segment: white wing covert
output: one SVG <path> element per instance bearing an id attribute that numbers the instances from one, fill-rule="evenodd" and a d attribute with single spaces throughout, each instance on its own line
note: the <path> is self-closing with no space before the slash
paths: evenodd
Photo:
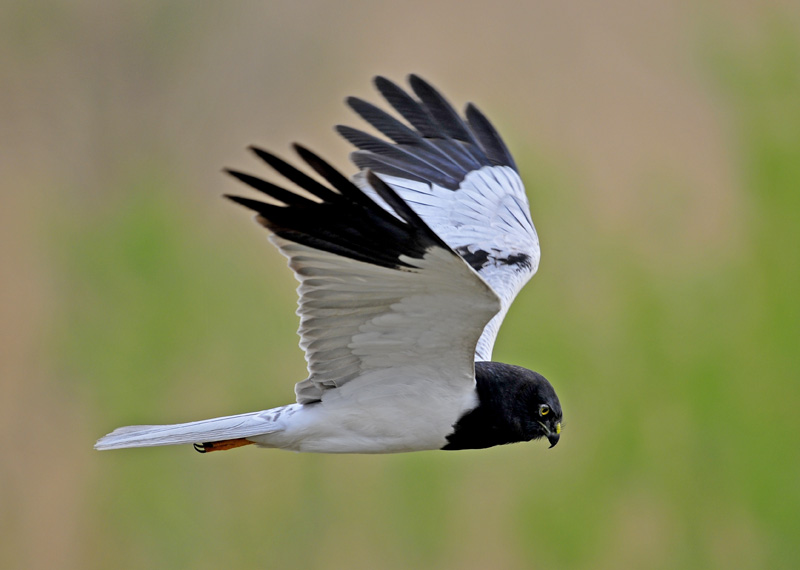
<path id="1" fill-rule="evenodd" d="M 326 392 L 356 379 L 379 378 L 390 384 L 393 378 L 441 378 L 454 384 L 457 391 L 472 390 L 474 381 L 473 354 L 483 328 L 501 308 L 500 300 L 490 287 L 417 216 L 394 191 L 375 176 L 366 174 L 365 181 L 385 205 L 383 209 L 333 168 L 305 148 L 295 146 L 302 159 L 333 186 L 334 191 L 269 153 L 254 148 L 255 153 L 277 171 L 315 197 L 310 199 L 249 175 L 228 171 L 235 177 L 283 204 L 279 205 L 229 195 L 233 200 L 259 213 L 256 219 L 273 233 L 271 239 L 287 257 L 298 280 L 301 347 L 305 350 L 310 376 L 296 385 L 297 402 L 303 404 L 321 400 Z M 381 376 L 380 371 L 390 369 L 393 374 Z"/>
<path id="2" fill-rule="evenodd" d="M 369 170 L 379 175 L 422 219 L 435 233 L 477 271 L 501 299 L 501 310 L 486 326 L 477 346 L 475 360 L 491 360 L 492 349 L 502 320 L 517 294 L 537 270 L 540 256 L 538 237 L 530 217 L 528 201 L 514 161 L 502 140 L 487 118 L 472 103 L 467 106 L 464 121 L 453 108 L 433 87 L 417 76 L 411 74 L 409 82 L 417 100 L 388 79 L 377 77 L 374 83 L 386 101 L 408 122 L 409 126 L 368 102 L 352 97 L 347 100 L 352 109 L 392 142 L 385 140 L 346 126 L 337 126 L 339 133 L 359 149 L 351 154 L 352 161 L 362 170 L 353 180 L 364 192 L 391 211 L 366 181 L 365 172 Z"/>

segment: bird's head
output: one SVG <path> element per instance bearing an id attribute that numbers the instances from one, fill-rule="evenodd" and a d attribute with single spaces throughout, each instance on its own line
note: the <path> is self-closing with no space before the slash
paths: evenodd
<path id="1" fill-rule="evenodd" d="M 550 443 L 550 448 L 554 447 L 559 441 L 563 423 L 563 417 L 560 402 L 551 384 L 540 374 L 526 370 L 528 382 L 525 391 L 525 396 L 528 419 L 525 430 L 532 435 L 531 439 L 538 439 L 545 436 Z"/>
<path id="2" fill-rule="evenodd" d="M 461 448 L 480 447 L 547 438 L 551 448 L 558 443 L 563 425 L 561 404 L 551 383 L 540 374 L 522 367 L 492 362 L 476 362 L 476 379 L 480 405 L 474 412 L 466 417 L 458 432 Z M 464 432 L 470 436 L 464 438 Z"/>

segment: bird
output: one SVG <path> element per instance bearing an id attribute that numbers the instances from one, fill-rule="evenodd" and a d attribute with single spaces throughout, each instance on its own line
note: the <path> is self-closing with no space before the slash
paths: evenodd
<path id="1" fill-rule="evenodd" d="M 305 146 L 293 144 L 304 170 L 263 149 L 250 147 L 254 154 L 296 189 L 228 168 L 229 175 L 266 197 L 260 200 L 234 195 L 225 197 L 253 212 L 298 279 L 299 342 L 307 361 L 308 377 L 296 383 L 294 403 L 255 412 L 179 424 L 122 427 L 96 441 L 96 450 L 181 444 L 191 444 L 202 453 L 232 449 L 247 445 L 315 453 L 394 453 L 433 450 L 482 449 L 500 445 L 546 439 L 553 448 L 559 441 L 563 423 L 562 406 L 550 381 L 535 371 L 490 360 L 499 327 L 516 295 L 539 268 L 540 249 L 525 190 L 513 158 L 496 129 L 476 106 L 468 103 L 462 117 L 431 83 L 412 73 L 406 88 L 378 75 L 373 83 L 395 115 L 361 98 L 349 97 L 345 103 L 382 137 L 345 125 L 335 129 L 356 148 L 349 157 L 358 170 L 350 179 Z"/>

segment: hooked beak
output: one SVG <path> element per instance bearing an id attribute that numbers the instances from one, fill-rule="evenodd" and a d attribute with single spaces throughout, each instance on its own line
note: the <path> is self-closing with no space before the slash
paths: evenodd
<path id="1" fill-rule="evenodd" d="M 538 422 L 544 430 L 545 434 L 551 445 L 548 448 L 552 448 L 560 441 L 561 422 L 557 422 L 553 429 L 552 429 L 542 422 Z"/>

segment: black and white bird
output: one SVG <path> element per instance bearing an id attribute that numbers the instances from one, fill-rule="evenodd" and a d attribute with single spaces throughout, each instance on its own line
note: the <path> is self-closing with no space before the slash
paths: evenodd
<path id="1" fill-rule="evenodd" d="M 228 173 L 270 198 L 264 202 L 236 196 L 227 197 L 257 213 L 256 221 L 267 229 L 299 281 L 300 344 L 306 355 L 309 376 L 295 385 L 296 403 L 251 413 L 180 424 L 123 427 L 100 439 L 94 447 L 101 450 L 192 443 L 199 452 L 229 449 L 247 444 L 305 452 L 340 453 L 387 453 L 439 449 L 471 449 L 546 438 L 553 447 L 559 440 L 563 414 L 554 388 L 542 375 L 524 368 L 490 361 L 500 324 L 515 296 L 537 270 L 540 251 L 524 188 L 511 155 L 489 120 L 470 103 L 463 119 L 431 85 L 413 74 L 409 79 L 412 95 L 382 76 L 374 81 L 380 93 L 406 123 L 362 99 L 348 98 L 349 106 L 389 140 L 341 125 L 336 130 L 357 148 L 351 158 L 360 171 L 350 180 L 305 147 L 294 145 L 299 156 L 325 183 L 313 178 L 272 154 L 253 147 L 254 154 L 305 192 L 290 190 L 236 170 Z"/>

